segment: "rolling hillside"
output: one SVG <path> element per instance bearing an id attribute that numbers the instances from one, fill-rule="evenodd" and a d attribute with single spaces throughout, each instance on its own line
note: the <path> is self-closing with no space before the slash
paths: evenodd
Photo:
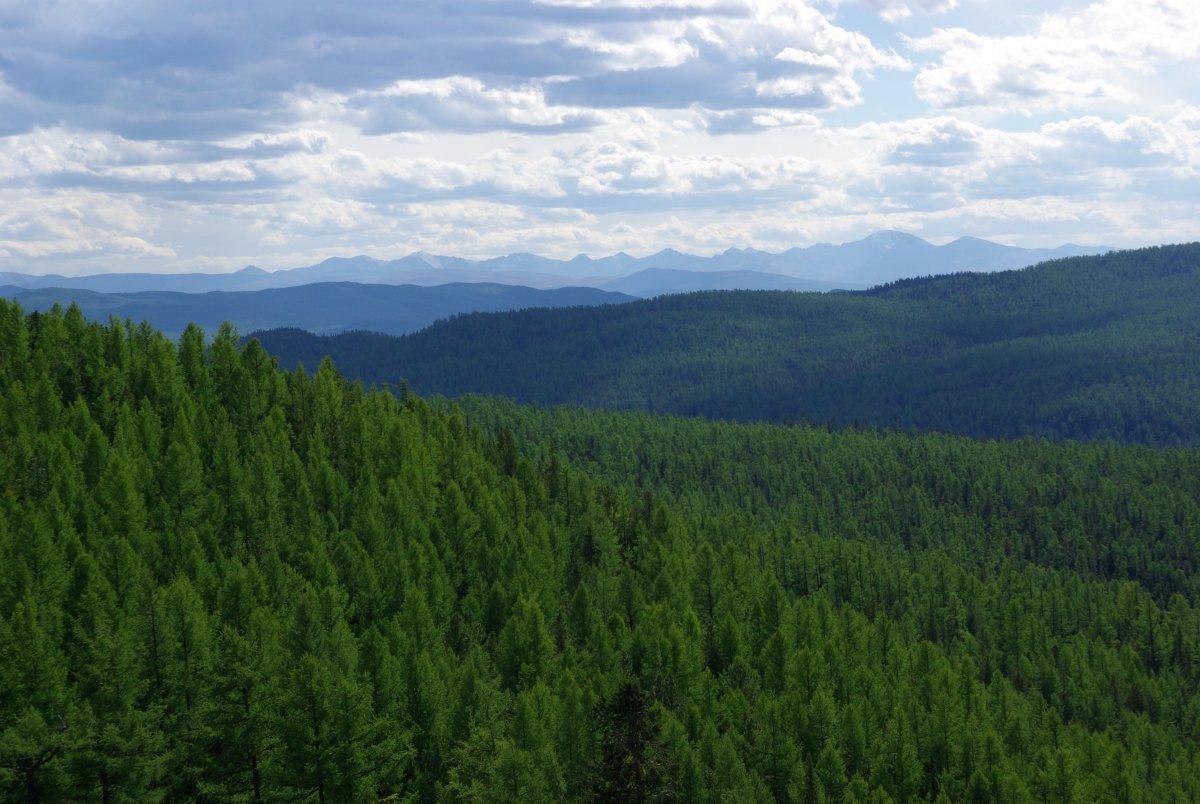
<path id="1" fill-rule="evenodd" d="M 490 393 L 535 403 L 570 403 L 745 420 L 806 420 L 919 428 L 995 437 L 1105 438 L 1155 444 L 1200 445 L 1200 245 L 1192 244 L 1057 260 L 1019 271 L 908 280 L 860 294 L 804 294 L 781 292 L 715 292 L 666 297 L 619 306 L 464 316 L 397 340 L 360 332 L 322 339 L 297 331 L 258 333 L 263 345 L 290 367 L 301 361 L 311 368 L 326 353 L 347 373 L 370 382 L 406 383 L 422 393 Z"/>
<path id="2" fill-rule="evenodd" d="M 986 444 L 952 436 L 723 423 L 572 407 L 539 412 L 494 399 L 467 399 L 463 408 L 362 389 L 325 360 L 313 376 L 280 371 L 256 343 L 238 344 L 227 328 L 210 341 L 194 326 L 175 343 L 143 325 L 87 322 L 77 309 L 34 316 L 0 299 L 0 801 L 268 801 L 543 802 L 1194 801 L 1200 798 L 1200 557 L 1196 451 L 1031 442 Z"/>

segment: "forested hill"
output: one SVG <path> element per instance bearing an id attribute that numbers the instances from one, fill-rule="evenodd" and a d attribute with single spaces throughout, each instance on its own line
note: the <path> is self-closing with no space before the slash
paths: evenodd
<path id="1" fill-rule="evenodd" d="M 956 437 L 721 423 L 575 409 L 539 411 L 472 397 L 463 410 L 362 389 L 325 361 L 313 375 L 282 372 L 259 346 L 224 328 L 210 344 L 194 326 L 175 344 L 146 326 L 88 324 L 77 309 L 29 315 L 0 301 L 0 798 L 25 801 L 808 802 L 837 801 L 1194 801 L 1200 799 L 1200 562 L 1197 451 L 1102 445 L 976 442 Z"/>
<path id="2" fill-rule="evenodd" d="M 827 295 L 774 292 L 714 292 L 672 296 L 613 307 L 461 316 L 397 340 L 358 332 L 320 339 L 295 330 L 257 333 L 265 348 L 289 366 L 314 366 L 328 353 L 346 373 L 370 382 L 407 383 L 418 392 L 453 395 L 479 391 L 537 403 L 571 402 L 606 408 L 640 409 L 732 419 L 876 424 L 963 433 L 977 436 L 1106 439 L 1162 445 L 1200 445 L 1200 243 L 1057 260 L 1018 271 L 909 280 L 863 293 Z"/>

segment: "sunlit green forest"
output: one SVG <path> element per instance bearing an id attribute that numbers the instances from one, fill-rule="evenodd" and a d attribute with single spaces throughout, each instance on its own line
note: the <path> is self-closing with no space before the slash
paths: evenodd
<path id="1" fill-rule="evenodd" d="M 737 424 L 566 407 L 541 410 L 477 396 L 454 402 L 364 389 L 325 360 L 311 373 L 281 370 L 264 349 L 226 327 L 210 342 L 193 326 L 174 343 L 145 325 L 87 323 L 77 309 L 32 315 L 0 301 L 0 789 L 5 800 L 86 801 L 1013 801 L 1192 801 L 1200 799 L 1200 543 L 1200 461 L 1195 450 L 1097 444 L 974 441 L 958 436 L 808 425 Z M 899 285 L 853 303 L 882 311 L 892 298 L 955 291 L 957 280 Z M 1185 302 L 1162 313 L 1182 330 L 1162 355 L 1194 336 L 1194 323 L 1174 319 Z M 1043 294 L 1046 324 L 1066 319 Z M 703 295 L 661 304 L 705 304 Z"/>
<path id="2" fill-rule="evenodd" d="M 1200 447 L 1200 243 L 1059 260 L 1016 271 L 907 280 L 859 294 L 726 291 L 669 296 L 625 305 L 460 316 L 401 339 L 363 332 L 320 338 L 294 329 L 257 333 L 264 347 L 290 369 L 301 363 L 312 370 L 327 353 L 348 376 L 451 396 L 477 392 L 542 404 L 574 403 L 609 409 L 635 409 L 734 420 L 882 425 L 999 438 L 1039 437 Z"/>

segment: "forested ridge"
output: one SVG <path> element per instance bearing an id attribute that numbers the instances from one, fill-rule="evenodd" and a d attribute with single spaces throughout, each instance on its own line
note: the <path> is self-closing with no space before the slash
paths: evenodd
<path id="1" fill-rule="evenodd" d="M 533 410 L 495 399 L 467 398 L 459 405 L 363 389 L 324 360 L 313 373 L 281 371 L 260 345 L 224 328 L 210 344 L 192 327 L 175 344 L 145 325 L 88 323 L 76 309 L 31 315 L 0 301 L 0 789 L 7 800 L 472 801 L 1192 801 L 1200 798 L 1200 613 L 1197 609 L 1199 463 L 1196 450 L 1070 444 L 980 442 L 944 435 L 724 423 L 574 409 Z"/>
<path id="2" fill-rule="evenodd" d="M 1018 271 L 906 280 L 863 293 L 825 294 L 721 291 L 671 296 L 619 306 L 460 316 L 399 339 L 362 332 L 319 338 L 294 329 L 257 333 L 264 346 L 286 366 L 315 366 L 327 353 L 350 376 L 377 383 L 408 383 L 417 393 L 487 393 L 540 404 L 575 403 L 603 408 L 638 409 L 722 419 L 870 424 L 1006 438 L 1026 436 L 1200 447 L 1200 243 L 1056 260 Z"/>

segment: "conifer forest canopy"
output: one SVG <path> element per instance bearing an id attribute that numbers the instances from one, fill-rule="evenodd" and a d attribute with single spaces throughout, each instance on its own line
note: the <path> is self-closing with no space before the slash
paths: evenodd
<path id="1" fill-rule="evenodd" d="M 364 389 L 324 360 L 313 373 L 281 370 L 256 340 L 244 344 L 229 326 L 208 342 L 194 326 L 173 343 L 144 324 L 86 322 L 76 308 L 34 314 L 0 301 L 0 796 L 13 801 L 979 801 L 1192 801 L 1200 799 L 1200 495 L 1200 460 L 1193 449 L 1034 441 L 975 441 L 959 436 L 801 425 L 741 424 L 571 407 L 536 409 L 485 396 L 448 402 Z M 886 294 L 922 293 L 919 282 Z"/>

